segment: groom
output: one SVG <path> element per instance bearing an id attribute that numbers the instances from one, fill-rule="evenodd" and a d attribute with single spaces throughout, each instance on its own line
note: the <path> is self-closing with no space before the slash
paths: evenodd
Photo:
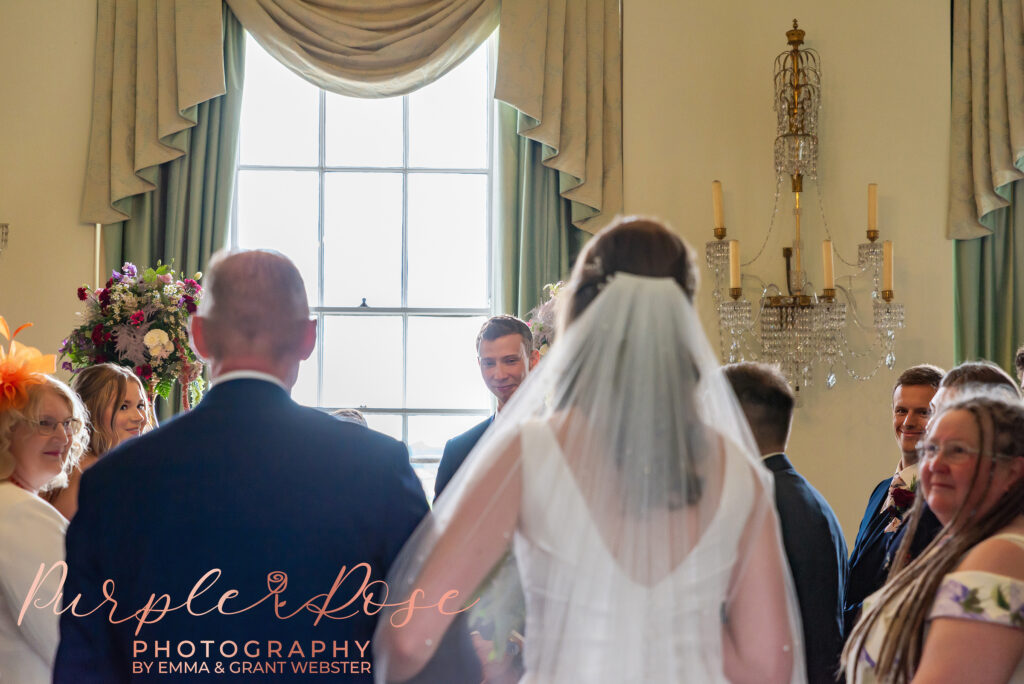
<path id="1" fill-rule="evenodd" d="M 84 618 L 64 612 L 54 682 L 79 684 L 136 681 L 190 681 L 208 676 L 227 681 L 305 679 L 310 674 L 331 674 L 339 681 L 373 681 L 371 639 L 377 622 L 376 609 L 364 599 L 384 597 L 381 581 L 405 541 L 427 511 L 426 499 L 401 442 L 295 403 L 289 396 L 301 361 L 309 356 L 316 341 L 316 321 L 309 318 L 306 292 L 298 269 L 283 255 L 259 250 L 215 255 L 199 311 L 190 321 L 194 349 L 208 361 L 213 387 L 195 409 L 108 454 L 82 478 L 79 510 L 68 532 L 65 606 L 80 594 L 75 614 L 101 607 Z"/>
<path id="2" fill-rule="evenodd" d="M 501 410 L 540 360 L 540 353 L 534 349 L 532 332 L 527 324 L 512 315 L 497 315 L 486 320 L 476 338 L 477 358 L 482 377 L 488 389 L 497 398 L 497 411 Z M 435 500 L 440 495 L 494 419 L 493 415 L 461 434 L 451 439 L 445 445 L 435 481 Z"/>

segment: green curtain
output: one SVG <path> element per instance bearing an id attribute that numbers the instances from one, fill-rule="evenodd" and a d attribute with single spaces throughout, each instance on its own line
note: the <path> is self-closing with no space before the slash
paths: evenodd
<path id="1" fill-rule="evenodd" d="M 566 279 L 573 263 L 589 234 L 571 224 L 570 201 L 560 197 L 560 172 L 542 165 L 546 146 L 517 134 L 518 110 L 498 101 L 496 128 L 498 144 L 495 174 L 496 184 L 494 196 L 496 204 L 494 291 L 498 311 L 523 317 L 540 303 L 544 285 Z"/>
<path id="2" fill-rule="evenodd" d="M 1024 181 L 1016 181 L 1000 188 L 996 191 L 1010 202 L 1010 206 L 990 212 L 981 219 L 982 224 L 993 231 L 991 235 L 975 239 L 954 241 L 954 350 L 956 364 L 966 360 L 985 359 L 993 361 L 1015 376 L 1014 357 L 1017 346 L 1024 342 L 1024 316 L 1019 309 L 1019 303 L 1024 301 L 1024 277 L 1017 278 L 1018 269 L 1024 276 L 1024 244 L 1018 245 L 1015 236 L 1024 232 Z M 1019 193 L 1023 204 L 1015 202 Z"/>
<path id="3" fill-rule="evenodd" d="M 226 91 L 224 95 L 197 105 L 197 125 L 186 130 L 187 151 L 184 156 L 160 166 L 156 190 L 132 198 L 131 219 L 104 227 L 106 263 L 108 273 L 128 261 L 142 267 L 154 266 L 158 260 L 191 277 L 195 272 L 205 270 L 212 254 L 228 245 L 228 229 L 234 193 L 244 72 L 245 32 L 236 17 L 225 4 L 223 26 Z M 157 401 L 157 415 L 162 420 L 180 410 L 180 398 L 176 389 L 171 402 Z"/>

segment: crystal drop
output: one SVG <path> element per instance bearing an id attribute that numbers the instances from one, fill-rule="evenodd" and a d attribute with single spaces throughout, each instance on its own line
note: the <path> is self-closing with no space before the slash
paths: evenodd
<path id="1" fill-rule="evenodd" d="M 896 362 L 895 356 L 891 351 L 886 355 L 885 360 L 886 365 L 891 371 L 895 366 L 895 360 Z"/>
<path id="2" fill-rule="evenodd" d="M 829 389 L 833 388 L 836 384 L 837 380 L 836 375 L 831 371 L 826 378 L 826 385 Z"/>

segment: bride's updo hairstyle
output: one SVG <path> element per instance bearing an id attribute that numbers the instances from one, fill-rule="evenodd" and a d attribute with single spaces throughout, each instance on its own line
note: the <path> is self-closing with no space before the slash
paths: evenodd
<path id="1" fill-rule="evenodd" d="M 594 300 L 611 275 L 618 271 L 641 276 L 674 278 L 691 302 L 697 287 L 697 277 L 692 249 L 677 235 L 662 223 L 651 217 L 627 216 L 617 218 L 588 242 L 576 261 L 559 314 L 558 331 L 564 331 Z"/>
<path id="2" fill-rule="evenodd" d="M 625 273 L 644 277 L 673 279 L 691 303 L 698 283 L 692 249 L 675 233 L 658 220 L 647 217 L 619 217 L 592 238 L 578 257 L 568 284 L 558 300 L 558 332 L 559 336 L 593 303 L 615 273 Z M 696 504 L 701 500 L 705 484 L 705 457 L 713 450 L 707 428 L 700 420 L 694 396 L 678 396 L 681 407 L 674 430 L 665 435 L 667 451 L 674 456 L 652 461 L 664 467 L 653 478 L 638 467 L 630 455 L 634 451 L 625 431 L 616 434 L 613 450 L 615 463 L 624 475 L 624 487 L 633 493 L 628 499 L 643 511 L 653 507 L 664 506 L 671 510 Z M 674 347 L 680 356 L 678 367 L 685 376 L 676 378 L 680 386 L 689 381 L 694 387 L 701 375 L 694 361 L 682 347 Z M 586 413 L 592 410 L 591 397 L 577 394 L 573 400 L 574 407 Z M 627 383 L 617 391 L 628 393 L 631 386 Z"/>

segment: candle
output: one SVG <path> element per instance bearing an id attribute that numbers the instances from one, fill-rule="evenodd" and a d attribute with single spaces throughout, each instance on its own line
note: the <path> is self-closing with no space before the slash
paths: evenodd
<path id="1" fill-rule="evenodd" d="M 716 180 L 712 183 L 713 198 L 714 228 L 720 228 L 724 227 L 724 218 L 722 194 L 722 187 L 720 181 Z"/>
<path id="2" fill-rule="evenodd" d="M 824 289 L 835 289 L 834 274 L 834 265 L 832 243 L 829 239 L 822 242 L 823 265 L 824 279 Z"/>
<path id="3" fill-rule="evenodd" d="M 739 240 L 729 240 L 729 247 L 730 283 L 730 288 L 740 288 L 740 263 Z"/>
<path id="4" fill-rule="evenodd" d="M 877 230 L 877 183 L 870 183 L 868 186 L 868 230 Z"/>
<path id="5" fill-rule="evenodd" d="M 893 290 L 893 242 L 888 240 L 883 242 L 883 290 Z"/>

